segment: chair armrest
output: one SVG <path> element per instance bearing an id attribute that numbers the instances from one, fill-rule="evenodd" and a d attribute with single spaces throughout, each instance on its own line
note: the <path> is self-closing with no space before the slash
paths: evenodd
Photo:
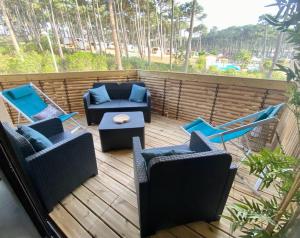
<path id="1" fill-rule="evenodd" d="M 222 193 L 223 195 L 218 207 L 217 212 L 218 215 L 221 215 L 223 211 L 227 201 L 227 199 L 229 195 L 232 185 L 234 181 L 235 176 L 237 172 L 237 168 L 238 169 L 236 165 L 232 163 L 229 169 L 228 174 L 227 180 L 224 187 L 223 193 Z"/>
<path id="2" fill-rule="evenodd" d="M 48 138 L 52 136 L 60 133 L 64 131 L 62 121 L 58 118 L 51 118 L 53 119 L 48 119 L 39 121 L 31 124 L 28 126 L 35 130 L 39 132 Z"/>
<path id="3" fill-rule="evenodd" d="M 216 150 L 216 147 L 211 143 L 209 141 L 203 134 L 197 131 L 193 131 L 195 132 L 192 132 L 190 141 L 190 145 L 189 145 L 191 150 L 193 151 L 200 152 Z"/>
<path id="4" fill-rule="evenodd" d="M 91 176 L 97 174 L 97 169 L 96 160 L 92 136 L 91 133 L 85 132 L 79 132 L 81 133 L 72 134 L 69 139 L 67 139 L 39 152 L 26 158 L 28 163 L 29 173 L 34 184 L 39 194 L 47 209 L 51 210 L 56 203 Z"/>
<path id="5" fill-rule="evenodd" d="M 150 208 L 150 195 L 146 164 L 144 159 L 141 153 L 142 152 L 142 148 L 141 144 L 140 139 L 139 137 L 133 137 L 133 145 L 134 167 L 134 174 L 136 190 L 138 205 L 139 218 L 140 228 L 141 237 L 145 237 L 147 235 L 152 233 L 151 229 L 150 227 L 150 232 L 149 230 Z"/>
<path id="6" fill-rule="evenodd" d="M 83 99 L 85 108 L 89 108 L 88 107 L 91 103 L 90 98 L 90 94 L 88 91 L 83 95 Z"/>
<path id="7" fill-rule="evenodd" d="M 134 166 L 135 178 L 138 183 L 144 183 L 148 182 L 147 171 L 147 169 L 144 158 L 143 157 L 141 151 L 142 153 L 142 146 L 139 137 L 133 137 L 133 150 L 134 162 Z"/>
<path id="8" fill-rule="evenodd" d="M 146 101 L 149 107 L 150 106 L 151 108 L 151 94 L 149 89 L 147 89 L 146 94 Z"/>

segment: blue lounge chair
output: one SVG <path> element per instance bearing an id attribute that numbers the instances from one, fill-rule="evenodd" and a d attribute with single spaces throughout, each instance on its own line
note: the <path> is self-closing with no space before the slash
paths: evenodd
<path id="1" fill-rule="evenodd" d="M 251 152 L 250 149 L 236 143 L 233 140 L 241 137 L 245 135 L 249 132 L 253 130 L 258 126 L 264 125 L 277 120 L 277 115 L 284 105 L 284 103 L 282 103 L 274 106 L 270 106 L 265 109 L 255 113 L 229 122 L 215 127 L 210 124 L 203 119 L 199 118 L 183 126 L 184 131 L 190 134 L 194 131 L 198 131 L 207 137 L 211 142 L 216 143 L 222 143 L 225 150 L 227 150 L 225 144 L 227 142 L 229 142 L 235 146 L 243 151 L 245 155 L 240 161 L 244 160 Z M 245 182 L 243 177 L 238 172 L 237 175 L 255 194 L 260 187 L 263 179 L 259 178 L 255 183 L 254 188 L 250 187 L 247 182 Z"/>
<path id="2" fill-rule="evenodd" d="M 265 109 L 255 113 L 229 122 L 215 127 L 210 124 L 203 119 L 199 118 L 187 124 L 182 127 L 189 135 L 194 131 L 198 131 L 207 137 L 211 142 L 216 143 L 222 143 L 226 150 L 225 142 L 229 141 L 235 144 L 232 140 L 239 138 L 245 135 L 256 127 L 262 125 L 267 124 L 273 121 L 277 120 L 277 116 L 282 107 L 283 107 L 284 103 L 282 103 L 274 106 L 270 106 Z"/>
<path id="3" fill-rule="evenodd" d="M 14 88 L 5 90 L 0 92 L 0 96 L 13 108 L 19 113 L 18 122 L 19 124 L 20 116 L 21 115 L 26 118 L 29 122 L 34 122 L 38 120 L 33 116 L 44 110 L 48 105 L 43 98 L 50 102 L 57 110 L 61 112 L 61 115 L 57 117 L 63 122 L 70 119 L 77 126 L 71 131 L 73 132 L 78 129 L 83 127 L 72 117 L 78 113 L 75 112 L 67 113 L 60 107 L 50 98 L 37 87 L 32 83 L 24 85 Z"/>

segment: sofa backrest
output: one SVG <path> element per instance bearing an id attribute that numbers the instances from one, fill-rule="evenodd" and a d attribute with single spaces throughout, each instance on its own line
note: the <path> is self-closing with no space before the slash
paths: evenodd
<path id="1" fill-rule="evenodd" d="M 150 183 L 151 199 L 151 206 L 153 209 L 153 217 L 160 217 L 164 220 L 174 219 L 170 223 L 177 224 L 176 219 L 187 220 L 191 219 L 191 214 L 197 214 L 197 219 L 213 220 L 217 217 L 211 217 L 216 214 L 218 210 L 226 189 L 232 160 L 231 155 L 219 150 L 206 152 L 187 155 L 182 155 L 182 160 L 179 156 L 174 159 L 167 161 L 160 160 L 154 161 L 160 157 L 153 158 L 148 167 L 148 171 Z"/>
<path id="2" fill-rule="evenodd" d="M 111 99 L 128 99 L 130 95 L 132 87 L 133 83 L 134 84 L 145 87 L 145 86 L 144 82 L 135 82 L 131 81 L 133 82 L 128 82 L 122 83 L 112 82 L 106 83 L 104 82 L 94 83 L 93 88 L 95 88 L 105 85 L 106 88 L 109 95 Z"/>

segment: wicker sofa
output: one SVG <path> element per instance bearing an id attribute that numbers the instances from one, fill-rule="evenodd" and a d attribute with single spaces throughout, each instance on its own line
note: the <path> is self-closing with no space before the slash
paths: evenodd
<path id="1" fill-rule="evenodd" d="M 46 211 L 50 212 L 56 204 L 89 178 L 98 173 L 93 141 L 91 134 L 83 131 L 75 133 L 64 131 L 61 120 L 57 118 L 34 123 L 29 126 L 44 135 L 53 143 L 53 145 L 36 153 L 30 143 L 13 128 L 5 123 L 0 123 L 0 128 L 1 140 L 0 155 L 6 155 L 4 159 L 8 160 L 19 168 L 19 172 L 25 176 L 27 183 L 27 187 L 31 189 L 32 194 L 40 203 Z"/>
<path id="2" fill-rule="evenodd" d="M 189 149 L 195 152 L 191 154 L 186 154 L 156 157 L 151 159 L 148 166 L 142 154 L 142 148 L 138 137 L 133 137 L 134 169 L 135 181 L 138 203 L 141 237 L 145 237 L 154 234 L 156 230 L 196 221 L 205 221 L 209 222 L 219 220 L 225 206 L 237 169 L 232 163 L 231 155 L 222 150 L 218 150 L 211 145 L 205 138 L 198 133 L 193 132 L 191 136 L 190 144 L 168 147 L 169 148 Z"/>
<path id="3" fill-rule="evenodd" d="M 95 104 L 92 97 L 89 92 L 86 92 L 83 97 L 85 112 L 88 125 L 95 124 L 99 124 L 105 112 L 115 112 L 138 111 L 142 111 L 144 115 L 145 122 L 151 122 L 151 98 L 149 89 L 146 94 L 142 103 L 132 102 L 128 100 L 131 92 L 132 86 L 134 84 L 145 87 L 145 84 L 142 82 L 137 82 L 115 83 L 111 82 L 109 83 L 96 83 L 92 86 L 95 88 L 105 85 L 107 91 L 112 101 L 99 104 Z"/>

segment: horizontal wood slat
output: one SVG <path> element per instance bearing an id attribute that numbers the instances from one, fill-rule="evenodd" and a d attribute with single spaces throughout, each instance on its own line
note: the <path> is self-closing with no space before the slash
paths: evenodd
<path id="1" fill-rule="evenodd" d="M 157 113 L 172 118 L 190 121 L 200 116 L 211 123 L 220 124 L 257 111 L 268 106 L 286 101 L 285 91 L 287 86 L 285 81 L 244 78 L 225 76 L 220 76 L 166 72 L 127 70 L 123 71 L 102 71 L 34 74 L 0 75 L 0 82 L 1 90 L 14 87 L 31 82 L 35 84 L 67 112 L 76 111 L 82 114 L 84 113 L 82 97 L 85 91 L 92 87 L 93 83 L 101 81 L 122 81 L 139 80 L 144 81 L 151 91 L 152 97 L 152 110 Z M 267 142 L 271 142 L 275 131 L 276 123 L 269 126 L 267 137 Z M 14 122 L 17 123 L 17 112 L 9 107 L 9 112 Z"/>
<path id="2" fill-rule="evenodd" d="M 88 89 L 92 87 L 93 83 L 103 81 L 112 81 L 116 82 L 137 80 L 137 71 L 133 70 L 127 71 L 113 71 L 79 72 L 60 73 L 38 74 L 29 74 L 7 75 L 0 75 L 1 90 L 16 87 L 31 82 L 35 84 L 38 87 L 61 107 L 68 112 L 79 112 L 80 114 L 84 114 L 83 101 L 82 96 Z M 18 117 L 17 112 L 13 109 L 9 108 L 10 114 L 14 123 L 16 123 Z"/>
<path id="3" fill-rule="evenodd" d="M 153 110 L 170 118 L 181 119 L 188 121 L 193 120 L 200 116 L 211 123 L 217 124 L 222 124 L 231 120 L 239 118 L 258 111 L 270 105 L 274 105 L 286 101 L 285 90 L 286 92 L 286 82 L 282 81 L 247 78 L 243 78 L 224 76 L 218 76 L 194 74 L 147 71 L 138 71 L 139 79 L 145 82 L 150 89 L 152 94 L 153 106 Z M 264 134 L 263 140 L 270 143 L 273 137 L 275 124 L 272 124 Z"/>

